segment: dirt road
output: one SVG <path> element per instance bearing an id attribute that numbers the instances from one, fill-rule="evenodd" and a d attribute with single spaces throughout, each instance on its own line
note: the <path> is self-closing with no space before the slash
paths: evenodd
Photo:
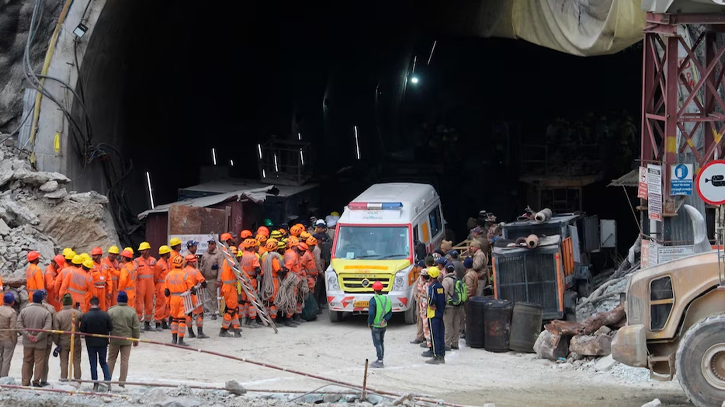
<path id="1" fill-rule="evenodd" d="M 558 406 L 637 407 L 657 397 L 667 406 L 690 406 L 678 383 L 647 381 L 631 383 L 607 373 L 591 373 L 570 369 L 560 370 L 551 362 L 533 359 L 533 355 L 510 353 L 498 354 L 462 346 L 461 350 L 448 353 L 445 365 L 437 366 L 425 365 L 420 346 L 407 343 L 415 336 L 415 326 L 406 326 L 394 321 L 386 332 L 386 369 L 372 371 L 367 381 L 370 388 L 402 392 L 413 391 L 439 397 L 447 401 L 469 405 L 524 406 L 550 407 Z M 188 339 L 193 347 L 241 356 L 252 360 L 274 364 L 352 383 L 362 384 L 365 358 L 375 360 L 375 352 L 364 318 L 357 317 L 332 325 L 323 313 L 321 320 L 307 323 L 297 328 L 280 328 L 277 335 L 270 329 L 244 329 L 242 339 L 217 337 L 221 321 L 207 320 L 205 332 L 213 338 L 204 340 Z M 147 382 L 158 381 L 176 383 L 196 382 L 222 386 L 225 381 L 234 379 L 251 389 L 309 390 L 322 386 L 324 382 L 258 366 L 226 360 L 218 357 L 146 344 L 142 344 L 132 351 L 129 381 Z M 22 363 L 22 346 L 17 346 L 10 374 L 19 379 Z M 169 331 L 142 334 L 144 338 L 162 341 L 171 340 Z M 51 358 L 50 381 L 55 381 L 59 376 L 58 359 Z M 84 350 L 82 366 L 84 379 L 90 378 L 87 355 Z"/>

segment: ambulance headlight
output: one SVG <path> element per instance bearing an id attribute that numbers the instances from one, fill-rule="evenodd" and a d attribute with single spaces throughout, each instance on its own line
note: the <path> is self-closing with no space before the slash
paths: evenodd
<path id="1" fill-rule="evenodd" d="M 407 271 L 403 271 L 396 273 L 392 291 L 400 291 L 404 289 L 406 284 L 407 275 L 408 271 L 406 270 Z"/>
<path id="2" fill-rule="evenodd" d="M 328 290 L 339 290 L 340 288 L 339 286 L 337 274 L 333 271 L 329 271 L 325 274 L 327 274 L 327 284 Z"/>

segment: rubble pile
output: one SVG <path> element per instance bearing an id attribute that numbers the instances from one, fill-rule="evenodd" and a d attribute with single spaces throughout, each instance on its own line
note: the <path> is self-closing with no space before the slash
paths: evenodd
<path id="1" fill-rule="evenodd" d="M 78 251 L 88 251 L 95 246 L 107 247 L 117 241 L 115 230 L 107 208 L 108 202 L 106 197 L 94 192 L 81 193 L 69 192 L 63 186 L 71 181 L 62 174 L 35 171 L 22 152 L 14 147 L 15 139 L 9 138 L 0 143 L 0 275 L 6 285 L 17 287 L 25 283 L 26 254 L 33 249 L 41 254 L 41 263 L 45 264 L 64 247 L 71 247 Z M 0 140 L 7 136 L 0 135 Z"/>

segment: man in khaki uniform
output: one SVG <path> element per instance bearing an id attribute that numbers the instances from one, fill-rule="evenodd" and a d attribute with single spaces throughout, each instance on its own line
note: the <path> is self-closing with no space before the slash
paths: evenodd
<path id="1" fill-rule="evenodd" d="M 481 248 L 481 243 L 475 239 L 470 246 L 470 251 L 472 254 L 473 263 L 472 268 L 477 274 L 479 278 L 479 286 L 477 291 L 477 295 L 482 295 L 483 290 L 488 284 L 489 279 L 488 266 L 488 257 Z"/>
<path id="2" fill-rule="evenodd" d="M 31 386 L 31 377 L 33 387 L 41 387 L 40 382 L 44 366 L 44 357 L 50 335 L 44 332 L 26 331 L 26 328 L 50 330 L 52 327 L 52 318 L 50 312 L 42 306 L 43 297 L 43 293 L 39 290 L 33 293 L 32 299 L 33 303 L 25 307 L 20 313 L 17 323 L 17 328 L 22 333 L 23 339 L 24 352 L 22 372 L 22 386 Z"/>
<path id="3" fill-rule="evenodd" d="M 446 305 L 443 317 L 445 329 L 445 344 L 446 350 L 452 349 L 459 350 L 459 338 L 461 333 L 464 320 L 464 303 L 456 304 L 452 303 L 452 298 L 457 280 L 455 273 L 455 268 L 452 263 L 448 263 L 445 269 L 445 275 L 442 281 L 446 301 Z"/>
<path id="4" fill-rule="evenodd" d="M 109 309 L 108 312 L 113 328 L 110 335 L 128 338 L 140 338 L 140 324 L 134 309 L 128 306 L 128 298 L 125 292 L 119 292 L 117 298 L 117 305 Z M 107 359 L 110 375 L 112 377 L 119 352 L 121 356 L 121 362 L 119 382 L 124 383 L 127 378 L 129 360 L 132 346 L 138 346 L 138 342 L 134 341 L 118 339 L 110 339 Z M 125 387 L 123 383 L 119 386 Z"/>
<path id="5" fill-rule="evenodd" d="M 82 311 L 72 308 L 72 296 L 67 292 L 62 299 L 62 308 L 55 316 L 54 325 L 54 329 L 68 332 L 72 331 L 73 323 L 73 317 L 75 314 L 75 331 L 80 333 L 80 323 Z M 60 364 L 61 376 L 60 381 L 64 382 L 68 381 L 69 360 L 71 340 L 70 335 L 53 334 L 53 338 L 55 343 L 61 347 L 60 352 Z M 73 361 L 73 378 L 77 380 L 81 380 L 81 336 L 76 334 L 74 338 Z"/>
<path id="6" fill-rule="evenodd" d="M 217 297 L 217 286 L 216 284 L 221 266 L 224 259 L 221 251 L 217 248 L 216 241 L 211 238 L 208 242 L 208 248 L 206 253 L 202 256 L 200 264 L 200 270 L 207 283 L 207 296 L 213 300 L 205 303 L 205 311 L 212 315 L 212 320 L 216 320 L 219 313 Z"/>
<path id="7" fill-rule="evenodd" d="M 3 295 L 3 304 L 0 308 L 0 377 L 4 377 L 8 376 L 12 357 L 17 341 L 17 333 L 14 331 L 3 331 L 6 329 L 15 329 L 17 322 L 17 314 L 13 307 L 15 300 L 13 293 L 8 292 Z"/>
<path id="8" fill-rule="evenodd" d="M 46 353 L 44 357 L 44 366 L 40 384 L 44 387 L 49 385 L 48 380 L 49 364 L 50 356 L 52 352 L 53 341 L 51 336 L 47 342 Z M 55 321 L 56 312 L 55 307 L 48 302 L 48 297 L 47 290 L 39 290 L 43 292 L 43 299 L 42 304 L 44 308 L 48 310 L 51 314 L 52 321 Z M 52 329 L 56 329 L 54 325 Z"/>

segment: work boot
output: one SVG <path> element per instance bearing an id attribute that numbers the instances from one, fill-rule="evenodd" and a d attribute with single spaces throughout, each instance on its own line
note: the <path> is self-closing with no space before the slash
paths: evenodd
<path id="1" fill-rule="evenodd" d="M 172 342 L 170 343 L 174 344 L 177 344 L 178 336 L 177 334 L 172 334 Z"/>
<path id="2" fill-rule="evenodd" d="M 233 335 L 229 334 L 229 333 L 227 329 L 223 328 L 222 327 L 219 333 L 219 337 L 230 337 Z"/>
<path id="3" fill-rule="evenodd" d="M 421 348 L 430 348 L 430 347 L 427 343 L 426 341 L 422 341 L 420 345 Z"/>
<path id="4" fill-rule="evenodd" d="M 257 327 L 252 325 L 252 320 L 248 318 L 245 318 L 243 325 L 244 326 L 251 329 L 257 328 Z"/>
<path id="5" fill-rule="evenodd" d="M 47 382 L 41 381 L 40 384 L 41 387 L 45 387 L 51 385 Z"/>
<path id="6" fill-rule="evenodd" d="M 37 388 L 41 387 L 40 383 L 34 382 L 32 382 L 32 387 L 39 387 Z"/>
<path id="7" fill-rule="evenodd" d="M 234 338 L 242 338 L 242 335 L 240 330 L 239 329 L 235 329 L 234 332 Z"/>
<path id="8" fill-rule="evenodd" d="M 150 323 L 147 321 L 145 321 L 144 324 L 144 331 L 151 331 Z"/>
<path id="9" fill-rule="evenodd" d="M 371 364 L 370 367 L 373 368 L 383 368 L 384 366 L 383 361 L 381 360 L 377 360 Z"/>
<path id="10" fill-rule="evenodd" d="M 424 340 L 417 339 L 417 338 L 412 341 L 409 342 L 412 344 L 420 344 L 424 342 Z"/>
<path id="11" fill-rule="evenodd" d="M 170 326 L 167 324 L 166 320 L 164 320 L 161 322 L 161 326 L 162 330 L 166 330 L 170 329 Z"/>
<path id="12" fill-rule="evenodd" d="M 207 339 L 210 337 L 203 333 L 203 327 L 198 327 L 198 333 L 197 338 L 200 339 Z"/>
<path id="13" fill-rule="evenodd" d="M 159 332 L 163 331 L 162 324 L 159 322 L 157 322 L 156 325 L 156 331 Z"/>
<path id="14" fill-rule="evenodd" d="M 294 317 L 294 321 L 299 324 L 306 323 L 307 321 L 301 318 L 301 314 L 295 314 Z"/>
<path id="15" fill-rule="evenodd" d="M 217 315 L 218 314 L 214 313 L 211 315 L 211 319 L 213 320 L 217 320 Z"/>
<path id="16" fill-rule="evenodd" d="M 196 338 L 196 336 L 193 330 L 193 327 L 189 326 L 188 328 L 189 334 L 188 336 L 191 338 Z"/>
<path id="17" fill-rule="evenodd" d="M 190 346 L 189 344 L 185 342 L 183 337 L 180 337 L 179 336 L 177 345 L 182 346 Z"/>
<path id="18" fill-rule="evenodd" d="M 445 358 L 442 356 L 438 356 L 426 361 L 425 363 L 428 364 L 438 365 L 439 364 L 445 364 Z"/>
<path id="19" fill-rule="evenodd" d="M 451 349 L 454 350 L 459 350 L 459 346 L 457 345 L 453 346 L 451 346 Z"/>
<path id="20" fill-rule="evenodd" d="M 99 388 L 99 383 L 94 383 L 93 388 L 93 392 L 98 392 Z M 35 387 L 35 384 L 32 386 Z M 39 384 L 38 386 L 40 386 Z"/>
<path id="21" fill-rule="evenodd" d="M 434 356 L 433 351 L 429 349 L 421 354 L 422 357 L 432 357 Z"/>
<path id="22" fill-rule="evenodd" d="M 291 327 L 295 328 L 298 326 L 295 324 L 291 322 L 290 318 L 284 318 L 283 321 L 283 326 L 287 327 Z"/>
<path id="23" fill-rule="evenodd" d="M 444 351 L 451 351 L 451 347 L 449 346 L 444 346 Z"/>

